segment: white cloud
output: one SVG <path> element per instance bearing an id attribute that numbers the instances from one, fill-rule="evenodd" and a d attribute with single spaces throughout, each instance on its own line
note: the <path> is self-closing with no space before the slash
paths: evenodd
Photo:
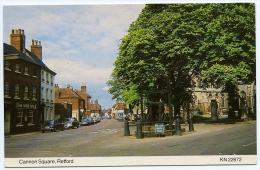
<path id="1" fill-rule="evenodd" d="M 98 68 L 86 66 L 85 64 L 80 61 L 73 61 L 65 59 L 61 60 L 53 59 L 47 59 L 46 61 L 45 59 L 45 64 L 52 70 L 58 74 L 55 77 L 55 83 L 64 85 L 69 84 L 79 84 L 83 83 L 95 85 L 96 84 L 104 84 L 108 81 L 113 69 L 112 67 L 106 68 Z"/>
<path id="2" fill-rule="evenodd" d="M 109 87 L 105 86 L 107 87 L 103 87 L 104 92 L 105 91 L 108 91 L 109 89 Z"/>

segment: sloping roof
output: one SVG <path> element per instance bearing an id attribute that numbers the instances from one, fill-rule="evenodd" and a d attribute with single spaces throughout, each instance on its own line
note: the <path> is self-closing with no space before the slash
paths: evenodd
<path id="1" fill-rule="evenodd" d="M 18 55 L 19 58 L 26 61 L 33 63 L 40 66 L 44 69 L 50 72 L 55 75 L 56 75 L 56 73 L 49 69 L 36 55 L 29 51 L 30 50 L 25 49 L 25 53 L 22 52 L 18 50 L 14 47 L 5 43 L 4 44 L 4 48 L 3 48 L 4 50 L 4 57 L 8 57 L 9 56 L 5 56 L 6 55 Z"/>
<path id="2" fill-rule="evenodd" d="M 86 100 L 84 99 L 74 91 L 68 88 L 60 88 L 59 91 L 60 95 L 59 98 L 80 98 L 82 100 Z"/>

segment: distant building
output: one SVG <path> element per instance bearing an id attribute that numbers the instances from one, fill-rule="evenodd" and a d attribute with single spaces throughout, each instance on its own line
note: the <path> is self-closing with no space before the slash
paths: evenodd
<path id="1" fill-rule="evenodd" d="M 121 102 L 116 101 L 116 102 L 111 109 L 111 114 L 112 118 L 115 118 L 119 116 L 120 117 L 124 117 L 124 111 L 126 108 L 126 104 Z"/>
<path id="2" fill-rule="evenodd" d="M 85 113 L 83 117 L 90 117 L 91 111 L 90 101 L 91 97 L 87 92 L 87 89 L 86 84 L 81 84 L 81 88 L 80 92 L 79 90 L 76 90 L 76 93 L 82 97 L 85 101 L 85 109 L 86 107 Z"/>
<path id="3" fill-rule="evenodd" d="M 56 103 L 71 103 L 72 105 L 72 113 L 71 117 L 74 117 L 78 119 L 76 120 L 81 120 L 83 116 L 84 117 L 85 117 L 86 109 L 85 105 L 86 103 L 85 99 L 78 94 L 77 91 L 78 90 L 73 90 L 73 87 L 69 85 L 68 84 L 66 88 L 59 88 L 58 84 L 56 84 L 55 87 L 55 99 Z M 60 113 L 56 112 L 55 114 L 56 116 Z M 61 117 L 63 116 L 61 115 L 60 115 Z"/>
<path id="4" fill-rule="evenodd" d="M 101 116 L 101 105 L 99 105 L 98 100 L 93 101 L 95 102 L 91 101 L 90 107 L 91 113 L 91 117 L 96 117 Z"/>

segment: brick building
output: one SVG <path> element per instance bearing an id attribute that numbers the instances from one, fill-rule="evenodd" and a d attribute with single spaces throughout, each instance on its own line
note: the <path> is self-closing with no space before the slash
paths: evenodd
<path id="1" fill-rule="evenodd" d="M 86 110 L 84 116 L 82 117 L 90 117 L 91 111 L 90 106 L 90 102 L 91 96 L 87 93 L 87 89 L 86 84 L 81 84 L 81 88 L 80 92 L 79 90 L 76 90 L 76 93 L 82 97 L 85 101 L 85 106 Z"/>
<path id="2" fill-rule="evenodd" d="M 32 131 L 39 129 L 42 122 L 42 113 L 40 112 L 41 106 L 40 100 L 41 78 L 40 72 L 42 67 L 46 66 L 35 54 L 25 48 L 25 39 L 24 30 L 19 29 L 17 30 L 12 30 L 10 36 L 10 45 L 4 43 L 4 56 L 3 54 L 4 60 L 4 122 L 5 134 L 12 133 L 16 133 Z"/>
<path id="3" fill-rule="evenodd" d="M 73 90 L 73 87 L 69 85 L 68 84 L 66 88 L 59 88 L 58 84 L 55 84 L 55 99 L 56 103 L 71 103 L 72 105 L 72 115 L 69 117 L 74 117 L 78 119 L 76 120 L 81 120 L 83 116 L 84 117 L 85 117 L 86 109 L 85 105 L 86 103 L 85 99 L 80 96 L 77 92 L 77 90 Z M 56 110 L 55 115 L 56 116 L 61 113 L 59 113 Z M 65 116 L 63 115 L 58 115 L 61 117 Z"/>
<path id="4" fill-rule="evenodd" d="M 101 116 L 101 104 L 100 106 L 97 99 L 93 102 L 92 100 L 90 106 L 91 113 L 91 117 L 97 117 Z"/>

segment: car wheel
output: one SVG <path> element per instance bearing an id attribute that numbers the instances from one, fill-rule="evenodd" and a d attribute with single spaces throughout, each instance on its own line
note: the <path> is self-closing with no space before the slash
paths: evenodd
<path id="1" fill-rule="evenodd" d="M 45 131 L 42 131 L 42 133 L 45 133 Z"/>
<path id="2" fill-rule="evenodd" d="M 61 127 L 61 131 L 64 131 L 65 128 L 63 127 Z"/>

